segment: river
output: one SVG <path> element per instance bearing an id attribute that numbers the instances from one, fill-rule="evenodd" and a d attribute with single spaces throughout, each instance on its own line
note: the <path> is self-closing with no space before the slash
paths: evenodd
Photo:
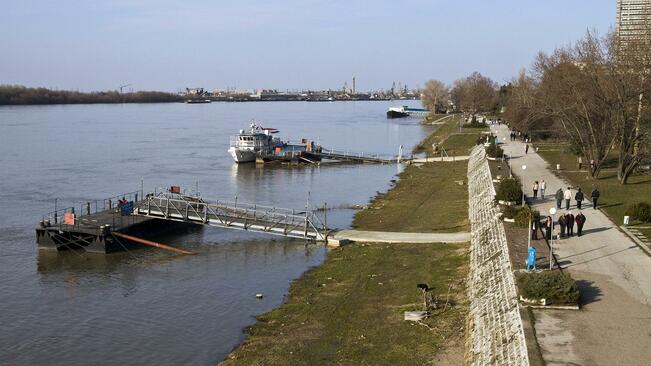
<path id="1" fill-rule="evenodd" d="M 258 102 L 254 103 L 73 105 L 0 107 L 0 364 L 23 365 L 117 364 L 196 365 L 215 365 L 245 338 L 244 328 L 255 323 L 255 316 L 281 305 L 292 280 L 323 261 L 328 251 L 321 245 L 273 236 L 223 229 L 195 227 L 186 232 L 154 237 L 165 243 L 199 252 L 197 256 L 175 256 L 149 248 L 108 255 L 37 250 L 34 228 L 44 214 L 54 209 L 55 197 L 60 208 L 139 189 L 142 181 L 146 190 L 178 184 L 192 192 L 197 184 L 203 196 L 291 208 L 304 209 L 309 193 L 312 204 L 334 207 L 366 203 L 378 191 L 384 191 L 400 168 L 396 165 L 275 166 L 235 165 L 227 153 L 229 135 L 247 127 L 252 118 L 265 127 L 278 128 L 282 139 L 310 138 L 329 148 L 394 155 L 402 143 L 408 151 L 432 130 L 414 119 L 386 120 L 384 111 L 397 103 L 383 102 Z M 354 210 L 338 209 L 328 212 L 328 225 L 340 228 L 349 227 Z M 264 293 L 264 299 L 256 300 L 255 293 Z M 418 102 L 409 101 L 404 103 L 416 107 Z"/>

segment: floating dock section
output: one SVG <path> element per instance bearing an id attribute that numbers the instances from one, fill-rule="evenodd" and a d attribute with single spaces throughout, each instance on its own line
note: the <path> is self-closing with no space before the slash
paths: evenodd
<path id="1" fill-rule="evenodd" d="M 43 217 L 36 230 L 36 237 L 39 248 L 60 250 L 81 249 L 89 252 L 106 253 L 125 250 L 129 247 L 144 245 L 152 246 L 182 254 L 191 253 L 145 239 L 151 235 L 190 225 L 201 225 L 250 231 L 316 241 L 325 241 L 328 228 L 315 213 L 307 210 L 299 212 L 294 210 L 253 204 L 204 199 L 203 197 L 182 195 L 178 186 L 174 186 L 167 192 L 149 193 L 142 199 L 142 192 L 129 194 L 116 198 L 104 200 L 101 204 L 88 202 L 77 208 L 69 207 L 49 213 Z"/>

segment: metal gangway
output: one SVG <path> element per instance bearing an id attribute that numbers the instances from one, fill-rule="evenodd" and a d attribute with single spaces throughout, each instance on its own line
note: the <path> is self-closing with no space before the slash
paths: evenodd
<path id="1" fill-rule="evenodd" d="M 149 194 L 141 201 L 134 205 L 133 215 L 149 217 L 182 222 L 188 222 L 223 228 L 237 229 L 311 240 L 326 241 L 327 228 L 326 223 L 322 222 L 317 215 L 307 209 L 303 212 L 299 212 L 289 209 L 251 204 L 216 200 L 212 201 L 199 197 L 165 192 L 163 193 Z"/>
<path id="2" fill-rule="evenodd" d="M 333 150 L 324 148 L 311 153 L 323 159 L 364 163 L 382 163 L 386 164 L 391 163 L 399 163 L 404 160 L 402 157 L 402 147 L 398 156 L 374 154 L 355 152 Z"/>

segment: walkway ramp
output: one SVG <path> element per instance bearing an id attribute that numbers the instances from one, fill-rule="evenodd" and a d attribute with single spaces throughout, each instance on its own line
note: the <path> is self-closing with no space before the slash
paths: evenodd
<path id="1" fill-rule="evenodd" d="M 334 236 L 334 240 L 349 240 L 355 242 L 393 243 L 459 243 L 470 242 L 471 236 L 469 232 L 449 233 L 417 233 L 395 232 L 365 231 L 353 230 L 340 230 Z"/>
<path id="2" fill-rule="evenodd" d="M 325 149 L 322 149 L 317 152 L 312 152 L 312 154 L 323 159 L 363 163 L 397 163 L 404 159 L 398 156 L 393 156 L 374 154 L 354 152 Z"/>
<path id="3" fill-rule="evenodd" d="M 212 201 L 198 197 L 167 193 L 159 193 L 155 195 L 148 195 L 145 200 L 138 202 L 133 211 L 133 215 L 157 218 L 174 221 L 193 223 L 224 228 L 237 229 L 311 240 L 324 241 L 327 228 L 314 213 L 307 211 L 298 213 L 294 210 L 253 204 L 219 201 Z"/>

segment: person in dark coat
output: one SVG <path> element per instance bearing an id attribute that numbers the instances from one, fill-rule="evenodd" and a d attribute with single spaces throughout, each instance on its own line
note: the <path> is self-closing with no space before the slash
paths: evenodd
<path id="1" fill-rule="evenodd" d="M 593 205 L 593 209 L 595 209 L 597 208 L 597 204 L 600 194 L 600 193 L 597 187 L 595 187 L 591 194 L 591 197 Z"/>
<path id="2" fill-rule="evenodd" d="M 581 211 L 579 211 L 579 212 L 576 216 L 575 220 L 577 224 L 577 235 L 580 237 L 582 234 L 583 227 L 586 221 L 586 217 L 583 215 Z"/>
<path id="3" fill-rule="evenodd" d="M 527 142 L 525 145 L 525 154 L 528 154 L 529 146 L 529 145 Z"/>
<path id="4" fill-rule="evenodd" d="M 578 209 L 580 210 L 582 207 L 582 201 L 585 199 L 584 194 L 581 189 L 582 188 L 578 188 L 578 190 L 575 195 L 575 197 L 577 208 Z"/>
<path id="5" fill-rule="evenodd" d="M 549 242 L 552 238 L 552 235 L 554 226 L 553 224 L 553 220 L 551 216 L 547 216 L 546 223 L 545 222 L 546 234 L 546 238 Z"/>
<path id="6" fill-rule="evenodd" d="M 574 229 L 575 219 L 574 215 L 570 212 L 569 211 L 566 215 L 567 231 L 568 236 L 570 237 L 574 235 Z"/>
<path id="7" fill-rule="evenodd" d="M 560 227 L 560 238 L 564 238 L 565 236 L 565 232 L 567 224 L 565 215 L 560 215 L 558 221 L 558 223 Z"/>
<path id="8" fill-rule="evenodd" d="M 562 204 L 563 198 L 564 196 L 562 188 L 559 188 L 555 195 L 557 205 L 557 209 L 560 209 Z"/>
<path id="9" fill-rule="evenodd" d="M 538 240 L 538 236 L 537 235 L 539 224 L 538 220 L 534 219 L 532 222 L 531 231 L 531 240 Z"/>

